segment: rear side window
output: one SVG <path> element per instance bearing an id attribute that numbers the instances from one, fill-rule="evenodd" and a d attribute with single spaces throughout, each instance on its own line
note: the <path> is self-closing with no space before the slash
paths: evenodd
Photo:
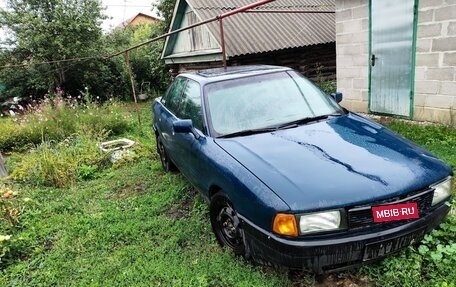
<path id="1" fill-rule="evenodd" d="M 194 127 L 202 131 L 203 129 L 202 113 L 201 102 L 201 92 L 200 85 L 196 82 L 192 80 L 188 80 L 188 81 L 183 93 L 181 102 L 178 111 L 178 117 L 182 119 L 191 119 L 193 123 Z"/>
<path id="2" fill-rule="evenodd" d="M 179 102 L 187 80 L 188 79 L 181 77 L 178 78 L 177 77 L 168 90 L 167 94 L 163 97 L 162 102 L 168 109 L 176 115 L 177 110 L 178 112 Z"/>

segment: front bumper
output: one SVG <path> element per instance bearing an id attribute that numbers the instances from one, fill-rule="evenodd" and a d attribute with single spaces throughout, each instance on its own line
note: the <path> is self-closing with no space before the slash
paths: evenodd
<path id="1" fill-rule="evenodd" d="M 393 228 L 368 232 L 351 233 L 344 235 L 334 235 L 333 238 L 327 236 L 317 239 L 285 239 L 258 227 L 251 222 L 244 218 L 242 224 L 245 236 L 246 252 L 254 259 L 260 261 L 264 260 L 271 263 L 291 268 L 304 269 L 309 269 L 319 273 L 345 269 L 381 258 L 389 254 L 404 249 L 412 243 L 421 241 L 424 235 L 440 224 L 451 208 L 447 204 L 442 204 L 428 214 L 418 219 Z"/>

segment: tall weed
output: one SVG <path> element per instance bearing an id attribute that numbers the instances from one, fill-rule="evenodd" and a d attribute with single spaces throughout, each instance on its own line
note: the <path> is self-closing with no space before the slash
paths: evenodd
<path id="1" fill-rule="evenodd" d="M 60 141 L 74 134 L 84 134 L 88 130 L 96 134 L 107 131 L 112 135 L 117 135 L 125 132 L 131 129 L 131 115 L 125 113 L 125 110 L 122 104 L 114 101 L 110 101 L 104 104 L 81 99 L 64 99 L 60 96 L 55 96 L 53 99 L 49 98 L 45 99 L 42 103 L 34 108 L 28 113 L 15 118 L 1 119 L 0 126 L 0 150 L 24 150 L 46 141 Z"/>
<path id="2" fill-rule="evenodd" d="M 79 179 L 86 179 L 94 177 L 94 173 L 101 169 L 108 164 L 109 160 L 107 155 L 102 153 L 96 144 L 106 137 L 106 133 L 102 133 L 96 137 L 92 132 L 85 135 L 77 135 L 74 137 L 66 139 L 60 143 L 48 142 L 44 142 L 24 155 L 14 164 L 11 178 L 15 180 L 39 186 L 45 186 L 61 188 L 71 186 Z"/>

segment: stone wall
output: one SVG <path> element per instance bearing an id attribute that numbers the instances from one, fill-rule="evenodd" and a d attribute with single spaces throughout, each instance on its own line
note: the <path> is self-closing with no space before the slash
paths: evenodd
<path id="1" fill-rule="evenodd" d="M 439 122 L 456 125 L 456 0 L 419 0 L 419 6 L 417 40 L 416 69 L 415 72 L 415 93 L 414 102 L 415 106 L 414 119 Z"/>
<path id="2" fill-rule="evenodd" d="M 337 45 L 336 49 L 337 55 L 336 61 L 337 71 L 337 90 L 345 95 L 341 105 L 350 110 L 360 112 L 367 112 L 368 108 L 368 81 L 369 25 L 369 9 L 368 0 L 336 0 L 336 41 Z"/>

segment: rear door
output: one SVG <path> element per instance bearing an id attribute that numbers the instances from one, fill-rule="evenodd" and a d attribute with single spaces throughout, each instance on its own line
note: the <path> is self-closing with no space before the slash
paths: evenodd
<path id="1" fill-rule="evenodd" d="M 176 160 L 175 156 L 178 149 L 175 142 L 175 138 L 173 134 L 173 122 L 177 119 L 176 117 L 179 106 L 181 99 L 182 94 L 185 88 L 187 81 L 187 79 L 183 77 L 177 77 L 168 90 L 166 94 L 161 100 L 162 105 L 159 105 L 156 111 L 155 111 L 157 118 L 156 122 L 162 142 L 169 155 L 172 159 L 175 164 Z"/>

